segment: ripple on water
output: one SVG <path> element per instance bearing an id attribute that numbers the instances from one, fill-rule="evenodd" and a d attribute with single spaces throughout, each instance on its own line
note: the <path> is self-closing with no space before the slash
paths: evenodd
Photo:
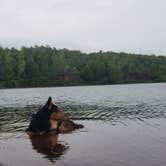
<path id="1" fill-rule="evenodd" d="M 63 107 L 61 107 L 64 111 L 68 113 L 71 119 L 76 120 L 100 120 L 114 122 L 121 122 L 127 119 L 134 120 L 142 120 L 154 118 L 166 118 L 166 104 L 164 103 L 156 104 L 148 105 L 150 104 L 132 105 L 124 107 L 113 107 L 93 105 L 84 104 L 80 105 L 64 105 L 62 104 L 64 103 L 59 103 L 59 105 L 63 105 Z M 32 105 L 32 106 L 23 107 L 15 108 L 11 107 L 7 108 L 1 108 L 0 111 L 0 132 L 11 132 L 24 131 L 28 125 L 29 121 L 30 118 L 33 113 L 37 111 L 40 106 L 36 106 Z"/>

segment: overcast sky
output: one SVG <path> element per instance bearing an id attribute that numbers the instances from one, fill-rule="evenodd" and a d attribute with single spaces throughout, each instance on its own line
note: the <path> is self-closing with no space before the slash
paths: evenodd
<path id="1" fill-rule="evenodd" d="M 9 47 L 13 46 L 18 47 L 22 46 L 41 45 L 48 45 L 60 48 L 64 48 L 80 50 L 84 52 L 103 50 L 106 51 L 115 51 L 119 52 L 121 51 L 138 53 L 149 54 L 153 53 L 166 55 L 166 0 L 0 0 L 0 45 Z"/>

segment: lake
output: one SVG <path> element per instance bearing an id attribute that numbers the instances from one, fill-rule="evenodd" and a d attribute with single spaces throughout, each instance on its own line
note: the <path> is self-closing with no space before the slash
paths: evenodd
<path id="1" fill-rule="evenodd" d="M 0 90 L 0 166 L 28 166 L 32 165 L 37 166 L 53 165 L 60 166 L 83 166 L 87 165 L 92 166 L 166 166 L 166 160 L 165 156 L 166 152 L 166 83 L 158 83 L 154 84 L 134 84 L 116 85 L 94 86 L 61 87 L 41 88 L 11 89 Z M 58 135 L 58 141 L 58 145 L 55 151 L 48 151 L 44 146 L 52 141 L 53 137 L 43 143 L 43 146 L 38 144 L 43 140 L 31 140 L 24 132 L 28 125 L 31 115 L 35 112 L 45 103 L 50 95 L 57 105 L 66 112 L 70 114 L 70 118 L 76 122 L 83 124 L 85 128 L 71 133 Z"/>

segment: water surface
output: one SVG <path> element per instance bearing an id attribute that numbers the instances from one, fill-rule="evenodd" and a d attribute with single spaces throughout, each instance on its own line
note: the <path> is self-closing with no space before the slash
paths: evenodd
<path id="1" fill-rule="evenodd" d="M 142 165 L 147 166 L 162 166 L 166 165 L 166 158 L 165 160 L 166 149 L 166 83 L 160 84 L 142 84 L 120 85 L 96 86 L 63 87 L 53 88 L 39 88 L 17 89 L 10 89 L 0 90 L 0 164 L 5 166 L 40 165 L 56 165 L 83 166 L 87 164 L 97 166 L 103 165 L 106 166 L 138 166 Z M 85 129 L 80 130 L 67 134 L 62 134 L 58 136 L 58 145 L 54 151 L 48 151 L 38 145 L 39 140 L 32 140 L 26 135 L 24 131 L 28 125 L 30 116 L 34 112 L 46 102 L 48 96 L 52 96 L 55 103 L 65 111 L 70 113 L 70 117 L 77 122 L 85 125 Z M 53 137 L 49 139 L 56 140 Z"/>

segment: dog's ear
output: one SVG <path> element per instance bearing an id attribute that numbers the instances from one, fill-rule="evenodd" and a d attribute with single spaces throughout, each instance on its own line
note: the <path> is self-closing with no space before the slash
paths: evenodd
<path id="1" fill-rule="evenodd" d="M 47 103 L 46 104 L 48 107 L 49 109 L 52 105 L 52 99 L 53 98 L 49 97 Z"/>

